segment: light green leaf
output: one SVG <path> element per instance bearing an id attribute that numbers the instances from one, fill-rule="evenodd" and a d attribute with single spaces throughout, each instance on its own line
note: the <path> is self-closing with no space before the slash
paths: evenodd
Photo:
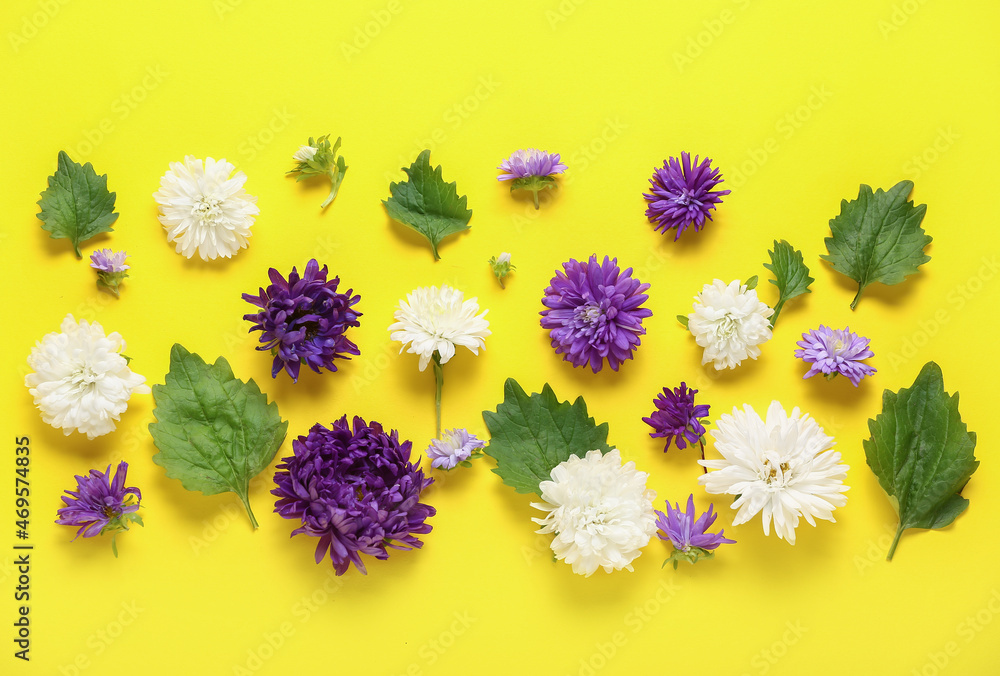
<path id="1" fill-rule="evenodd" d="M 591 450 L 599 450 L 604 454 L 613 449 L 607 444 L 608 424 L 597 425 L 588 414 L 585 401 L 580 396 L 572 405 L 567 401 L 559 402 L 549 384 L 544 385 L 541 394 L 534 393 L 529 396 L 514 379 L 507 379 L 504 388 L 504 401 L 497 408 L 496 412 L 484 411 L 483 416 L 492 438 L 483 452 L 497 460 L 498 467 L 492 470 L 519 493 L 539 493 L 540 481 L 550 480 L 551 470 L 572 455 L 583 457 Z"/>
<path id="2" fill-rule="evenodd" d="M 902 388 L 897 394 L 885 389 L 883 396 L 883 410 L 875 419 L 868 421 L 871 438 L 863 442 L 867 461 L 900 517 L 897 532 L 886 559 L 891 560 L 903 531 L 911 528 L 940 529 L 950 524 L 967 508 L 968 500 L 959 495 L 979 464 L 974 455 L 976 436 L 962 421 L 958 408 L 959 394 L 949 396 L 944 390 L 942 371 L 935 362 L 927 362 L 910 389 Z"/>
<path id="3" fill-rule="evenodd" d="M 685 315 L 677 315 L 676 317 L 679 323 L 687 329 L 689 325 L 689 317 Z"/>
<path id="4" fill-rule="evenodd" d="M 165 468 L 168 477 L 179 479 L 186 489 L 212 495 L 224 492 L 235 492 L 244 505 L 254 528 L 259 527 L 249 505 L 249 482 L 270 464 L 285 436 L 288 422 L 281 420 L 276 403 L 269 403 L 254 381 L 243 382 L 235 377 L 227 361 L 220 356 L 211 366 L 179 344 L 173 344 L 170 357 L 170 369 L 163 384 L 152 387 L 155 406 L 154 411 L 157 421 L 148 426 L 158 451 L 152 461 Z"/>
<path id="5" fill-rule="evenodd" d="M 809 271 L 804 262 L 802 253 L 784 240 L 779 241 L 774 240 L 774 250 L 769 250 L 770 264 L 765 263 L 764 267 L 772 272 L 776 277 L 769 282 L 779 287 L 779 299 L 770 320 L 772 328 L 775 326 L 777 319 L 784 304 L 787 300 L 806 293 L 812 293 L 808 286 L 815 280 L 809 276 Z"/>
<path id="6" fill-rule="evenodd" d="M 755 275 L 746 280 L 745 285 L 747 288 L 747 290 L 751 290 L 755 289 L 758 283 L 758 277 L 759 276 Z"/>
<path id="7" fill-rule="evenodd" d="M 73 245 L 77 257 L 81 258 L 80 244 L 100 233 L 113 231 L 111 226 L 120 215 L 114 212 L 116 194 L 107 191 L 107 175 L 98 176 L 89 162 L 82 166 L 71 160 L 64 151 L 59 151 L 57 172 L 48 178 L 48 188 L 40 194 L 41 198 L 37 203 L 42 209 L 36 216 L 42 222 L 42 228 L 50 233 L 51 239 L 68 238 Z"/>
<path id="8" fill-rule="evenodd" d="M 915 206 L 907 198 L 914 187 L 911 181 L 902 181 L 886 192 L 880 189 L 873 193 L 870 186 L 861 185 L 857 199 L 850 202 L 842 199 L 840 215 L 830 221 L 832 236 L 825 239 L 829 255 L 820 256 L 835 269 L 858 283 L 858 291 L 850 307 L 855 308 L 865 288 L 876 281 L 890 286 L 901 283 L 906 276 L 918 272 L 918 267 L 931 259 L 922 251 L 932 240 L 920 226 L 926 211 L 926 205 Z"/>
<path id="9" fill-rule="evenodd" d="M 407 181 L 390 184 L 390 199 L 382 201 L 390 217 L 424 235 L 431 244 L 435 260 L 440 259 L 437 247 L 441 240 L 449 235 L 469 229 L 468 223 L 473 212 L 467 208 L 467 196 L 458 197 L 456 182 L 447 183 L 443 180 L 441 167 L 431 168 L 429 160 L 430 150 L 423 150 L 409 168 L 402 168 L 408 177 Z"/>

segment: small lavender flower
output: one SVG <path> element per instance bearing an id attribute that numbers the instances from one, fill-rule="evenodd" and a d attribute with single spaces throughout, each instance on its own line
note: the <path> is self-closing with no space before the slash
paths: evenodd
<path id="1" fill-rule="evenodd" d="M 510 263 L 511 257 L 510 253 L 504 252 L 498 257 L 492 257 L 488 262 L 492 271 L 500 284 L 501 288 L 505 288 L 504 278 L 517 269 Z"/>
<path id="2" fill-rule="evenodd" d="M 698 443 L 703 445 L 702 437 L 706 431 L 701 419 L 709 415 L 710 406 L 706 404 L 695 404 L 694 400 L 698 390 L 689 389 L 683 381 L 678 388 L 670 389 L 665 387 L 662 392 L 653 400 L 656 410 L 650 416 L 642 419 L 655 430 L 649 433 L 652 438 L 666 438 L 664 452 L 668 451 L 672 442 L 679 449 L 686 449 L 688 441 L 692 444 Z"/>
<path id="3" fill-rule="evenodd" d="M 654 176 L 648 180 L 652 186 L 652 194 L 642 194 L 650 204 L 645 213 L 650 222 L 656 223 L 654 230 L 665 234 L 672 229 L 676 230 L 674 240 L 678 239 L 684 230 L 692 224 L 697 232 L 703 227 L 706 217 L 711 221 L 711 212 L 729 190 L 713 190 L 722 180 L 719 170 L 711 168 L 711 160 L 706 158 L 701 162 L 696 154 L 693 163 L 688 152 L 682 152 L 680 160 L 674 157 L 664 161 L 662 168 L 654 169 Z"/>
<path id="4" fill-rule="evenodd" d="M 862 379 L 875 373 L 876 369 L 860 361 L 875 355 L 869 347 L 870 340 L 851 332 L 849 328 L 841 330 L 834 330 L 822 325 L 817 329 L 802 334 L 802 340 L 796 343 L 803 349 L 795 350 L 795 356 L 812 365 L 804 378 L 823 373 L 829 380 L 839 374 L 846 376 L 856 388 Z"/>
<path id="5" fill-rule="evenodd" d="M 600 371 L 606 359 L 612 370 L 617 371 L 621 363 L 631 358 L 645 330 L 641 325 L 643 319 L 652 315 L 651 310 L 640 307 L 649 297 L 644 293 L 650 285 L 631 278 L 632 268 L 620 271 L 616 260 L 605 257 L 603 263 L 598 263 L 596 255 L 592 255 L 585 264 L 572 259 L 563 264 L 564 272 L 558 270 L 546 290 L 542 303 L 548 309 L 541 311 L 541 326 L 550 330 L 551 343 L 555 350 L 576 367 L 589 366 L 595 373 Z"/>
<path id="6" fill-rule="evenodd" d="M 470 466 L 469 460 L 483 455 L 477 451 L 485 446 L 485 442 L 481 440 L 463 428 L 444 431 L 439 439 L 432 440 L 426 452 L 433 468 L 450 470 L 459 465 Z"/>
<path id="7" fill-rule="evenodd" d="M 505 173 L 497 177 L 499 181 L 512 180 L 511 192 L 517 189 L 532 190 L 535 209 L 539 208 L 538 192 L 547 188 L 554 188 L 556 184 L 553 175 L 566 171 L 567 166 L 561 163 L 560 153 L 550 153 L 533 148 L 516 150 L 509 158 L 503 160 L 498 168 Z"/>
<path id="8" fill-rule="evenodd" d="M 128 465 L 123 461 L 118 464 L 113 480 L 110 464 L 104 473 L 92 468 L 87 476 L 76 475 L 77 491 L 66 490 L 62 500 L 66 505 L 58 510 L 57 524 L 78 527 L 77 536 L 92 537 L 106 533 L 112 533 L 112 552 L 118 557 L 115 536 L 121 531 L 128 530 L 131 523 L 143 525 L 141 517 L 137 513 L 141 500 L 141 492 L 136 487 L 125 487 Z"/>
<path id="9" fill-rule="evenodd" d="M 319 374 L 324 367 L 332 372 L 338 371 L 334 359 L 350 359 L 350 355 L 360 355 L 359 348 L 344 335 L 348 328 L 359 326 L 358 318 L 362 314 L 351 308 L 361 299 L 351 291 L 337 293 L 339 276 L 327 281 L 328 270 L 325 264 L 321 270 L 317 261 L 312 258 L 307 264 L 302 277 L 294 266 L 286 281 L 275 268 L 269 270 L 270 285 L 266 289 L 260 288 L 258 296 L 246 293 L 241 296 L 244 300 L 260 308 L 260 312 L 244 315 L 244 319 L 255 323 L 249 331 L 261 331 L 259 351 L 271 350 L 274 355 L 271 377 L 276 377 L 283 368 L 296 383 L 302 363 Z"/>
<path id="10" fill-rule="evenodd" d="M 275 513 L 302 524 L 291 535 L 304 533 L 318 538 L 315 559 L 318 564 L 328 553 L 337 575 L 343 575 L 352 564 L 363 574 L 367 572 L 360 555 L 366 554 L 381 560 L 389 558 L 388 548 L 400 549 L 421 548 L 422 542 L 415 536 L 431 532 L 431 527 L 425 520 L 437 513 L 434 508 L 419 501 L 421 492 L 433 483 L 410 459 L 411 441 L 400 443 L 396 430 L 386 433 L 381 424 L 355 417 L 351 426 L 345 415 L 329 428 L 318 424 L 292 442 L 293 455 L 282 459 L 274 476 Z"/>
<path id="11" fill-rule="evenodd" d="M 128 275 L 126 271 L 131 267 L 125 263 L 128 254 L 124 251 L 114 252 L 110 249 L 104 248 L 91 253 L 91 267 L 97 270 L 98 279 L 97 283 L 98 289 L 104 289 L 119 298 L 119 285 Z"/>
<path id="12" fill-rule="evenodd" d="M 713 505 L 710 504 L 708 511 L 697 517 L 692 494 L 688 499 L 686 512 L 682 511 L 677 503 L 672 509 L 670 503 L 666 501 L 667 514 L 656 510 L 657 519 L 656 524 L 660 530 L 657 534 L 661 540 L 669 540 L 676 549 L 664 563 L 672 562 L 675 570 L 681 560 L 694 564 L 700 559 L 714 558 L 714 550 L 722 544 L 734 544 L 736 541 L 724 538 L 724 529 L 716 533 L 707 532 L 718 516 L 713 513 Z"/>

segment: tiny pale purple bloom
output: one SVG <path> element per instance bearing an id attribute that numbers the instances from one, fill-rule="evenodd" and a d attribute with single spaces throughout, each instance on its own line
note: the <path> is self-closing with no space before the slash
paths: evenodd
<path id="1" fill-rule="evenodd" d="M 475 451 L 484 447 L 486 443 L 463 428 L 443 431 L 440 439 L 433 439 L 427 450 L 427 455 L 431 460 L 432 467 L 440 469 L 449 470 L 470 459 Z"/>
<path id="2" fill-rule="evenodd" d="M 722 197 L 729 194 L 730 190 L 712 190 L 723 181 L 718 169 L 712 169 L 710 159 L 706 158 L 699 163 L 699 156 L 695 156 L 693 162 L 688 152 L 682 152 L 680 159 L 673 157 L 665 160 L 662 167 L 654 169 L 654 176 L 648 180 L 652 186 L 652 193 L 642 194 L 649 204 L 645 214 L 650 222 L 656 223 L 654 230 L 665 234 L 671 229 L 675 230 L 674 241 L 678 239 L 685 229 L 693 225 L 696 231 L 700 231 L 707 219 L 712 220 L 711 212 L 721 201 Z"/>
<path id="3" fill-rule="evenodd" d="M 653 402 L 657 410 L 642 420 L 654 429 L 649 435 L 653 438 L 666 438 L 664 452 L 668 450 L 673 442 L 679 450 L 686 448 L 688 441 L 692 444 L 699 443 L 706 430 L 700 419 L 709 416 L 710 405 L 704 404 L 695 405 L 694 400 L 698 390 L 689 389 L 683 381 L 678 388 L 671 389 L 665 387 Z"/>
<path id="4" fill-rule="evenodd" d="M 616 260 L 605 256 L 603 263 L 599 263 L 595 254 L 585 263 L 570 259 L 550 282 L 541 303 L 548 309 L 541 311 L 541 327 L 550 330 L 551 346 L 575 367 L 589 366 L 597 374 L 606 362 L 615 372 L 625 360 L 631 359 L 645 331 L 641 324 L 643 319 L 652 316 L 652 311 L 641 306 L 649 298 L 644 292 L 651 286 L 631 277 L 632 269 L 620 270 Z"/>
<path id="5" fill-rule="evenodd" d="M 503 181 L 531 177 L 551 176 L 566 171 L 567 166 L 561 162 L 560 153 L 551 153 L 533 148 L 516 150 L 508 158 L 503 160 L 498 168 L 505 173 L 498 176 L 498 180 Z"/>
<path id="6" fill-rule="evenodd" d="M 836 331 L 822 325 L 817 329 L 804 333 L 801 340 L 796 343 L 801 349 L 795 350 L 795 356 L 810 364 L 810 369 L 803 377 L 808 378 L 818 374 L 824 374 L 829 380 L 838 374 L 845 375 L 856 388 L 862 379 L 875 373 L 877 369 L 861 362 L 865 359 L 875 355 L 869 347 L 870 340 L 851 332 L 849 328 Z"/>
<path id="7" fill-rule="evenodd" d="M 656 524 L 659 528 L 658 537 L 662 540 L 669 540 L 676 550 L 667 561 L 672 561 L 675 569 L 679 560 L 684 560 L 694 563 L 700 558 L 711 558 L 712 552 L 722 544 L 734 544 L 736 541 L 724 538 L 724 530 L 714 533 L 708 531 L 718 517 L 713 512 L 713 505 L 699 517 L 696 512 L 692 493 L 688 499 L 686 512 L 681 510 L 678 503 L 671 508 L 670 502 L 666 501 L 667 514 L 656 510 Z"/>
<path id="8" fill-rule="evenodd" d="M 110 273 L 122 272 L 131 268 L 125 262 L 128 254 L 124 251 L 114 252 L 110 249 L 105 248 L 96 251 L 91 254 L 91 267 L 101 272 Z"/>
<path id="9" fill-rule="evenodd" d="M 78 527 L 77 536 L 92 537 L 108 532 L 115 534 L 123 530 L 128 530 L 130 522 L 142 524 L 142 520 L 136 513 L 140 506 L 141 492 L 137 487 L 125 487 L 128 465 L 122 460 L 117 466 L 113 480 L 110 464 L 104 473 L 92 468 L 87 476 L 76 475 L 77 491 L 66 490 L 62 500 L 65 506 L 57 510 L 58 518 L 56 524 Z M 117 552 L 113 536 L 112 545 L 116 557 Z"/>

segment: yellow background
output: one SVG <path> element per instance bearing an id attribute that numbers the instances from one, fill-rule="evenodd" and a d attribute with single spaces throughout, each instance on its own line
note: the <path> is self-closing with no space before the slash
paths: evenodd
<path id="1" fill-rule="evenodd" d="M 997 245 L 990 165 L 997 152 L 998 7 L 992 2 L 863 1 L 808 3 L 747 0 L 617 3 L 576 0 L 490 3 L 401 0 L 347 3 L 219 0 L 161 3 L 11 0 L 0 11 L 3 107 L 2 244 L 5 266 L 3 479 L 0 483 L 3 672 L 48 674 L 457 673 L 992 674 L 1000 656 L 1000 584 L 995 556 L 1000 473 L 992 457 L 996 432 Z M 271 512 L 271 469 L 253 483 L 252 502 L 262 527 L 253 533 L 236 497 L 189 493 L 151 462 L 152 396 L 136 394 L 115 432 L 91 441 L 43 425 L 22 382 L 30 347 L 71 312 L 124 335 L 135 371 L 162 383 L 174 341 L 212 361 L 222 354 L 240 378 L 254 378 L 291 423 L 279 459 L 311 424 L 357 414 L 397 429 L 420 453 L 433 434 L 433 377 L 388 342 L 393 307 L 414 286 L 453 283 L 488 308 L 493 333 L 479 358 L 463 351 L 445 367 L 444 423 L 486 435 L 480 411 L 496 407 L 508 376 L 535 392 L 548 381 L 563 400 L 584 395 L 593 416 L 610 424 L 610 441 L 648 474 L 659 497 L 707 504 L 692 450 L 663 452 L 641 421 L 659 388 L 688 381 L 717 416 L 747 402 L 762 412 L 773 398 L 809 412 L 838 440 L 852 490 L 835 524 L 801 525 L 796 546 L 762 534 L 759 518 L 734 529 L 725 499 L 716 502 L 727 535 L 739 540 L 708 563 L 660 570 L 669 547 L 653 540 L 631 572 L 580 577 L 550 559 L 546 537 L 534 535 L 528 498 L 501 484 L 489 459 L 439 479 L 425 497 L 439 510 L 422 551 L 402 552 L 338 579 L 312 559 L 315 542 Z M 964 492 L 972 504 L 951 528 L 905 535 L 892 564 L 883 561 L 896 515 L 865 463 L 861 444 L 884 389 L 906 387 L 931 358 L 942 366 L 948 391 L 960 391 L 962 418 L 979 434 L 981 467 Z M 362 326 L 350 332 L 363 354 L 333 374 L 270 378 L 270 357 L 254 350 L 240 293 L 257 290 L 272 265 L 285 274 L 315 256 L 361 296 Z M 561 261 L 610 254 L 652 286 L 642 346 L 619 373 L 576 370 L 555 356 L 537 320 L 542 291 Z M 775 237 L 801 248 L 816 280 L 811 295 L 791 302 L 760 359 L 718 376 L 699 367 L 700 351 L 674 320 L 705 282 L 760 275 L 763 300 L 777 300 L 762 264 Z M 819 260 L 830 220 L 863 183 L 886 189 L 903 178 L 915 181 L 914 200 L 926 204 L 931 261 L 899 287 L 871 287 L 852 313 L 853 284 Z M 151 197 L 168 165 L 187 154 L 228 158 L 244 171 L 261 210 L 249 248 L 229 261 L 186 261 L 168 244 Z M 119 301 L 96 290 L 92 269 L 38 227 L 36 202 L 61 148 L 108 176 L 120 214 L 114 233 L 85 243 L 84 254 L 105 246 L 127 249 L 133 269 Z M 654 166 L 683 150 L 711 157 L 732 190 L 705 231 L 673 242 L 651 230 L 641 195 Z M 446 240 L 435 263 L 425 242 L 388 219 L 379 201 L 424 146 L 474 210 L 470 232 Z M 78 474 L 123 458 L 130 463 L 129 483 L 143 490 L 145 527 L 120 536 L 117 561 L 105 537 L 71 542 L 73 531 L 53 524 L 60 496 Z M 32 662 L 12 658 L 14 435 L 29 435 L 32 449 Z M 791 355 L 800 333 L 823 323 L 871 336 L 878 374 L 856 390 L 845 380 L 801 379 L 805 366 Z M 493 169 L 513 150 L 530 145 L 561 153 L 570 170 L 536 213 L 528 195 L 511 196 Z M 325 184 L 298 184 L 284 175 L 299 144 L 326 132 L 341 137 L 349 169 L 338 199 L 321 215 Z M 518 270 L 502 292 L 485 263 L 508 250 Z"/>

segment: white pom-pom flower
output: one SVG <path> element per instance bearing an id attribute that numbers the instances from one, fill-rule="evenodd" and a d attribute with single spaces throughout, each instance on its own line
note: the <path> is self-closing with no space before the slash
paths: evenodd
<path id="1" fill-rule="evenodd" d="M 688 328 L 695 338 L 698 345 L 704 348 L 702 364 L 712 362 L 716 370 L 733 369 L 748 357 L 755 359 L 761 354 L 759 345 L 771 339 L 772 335 L 769 319 L 774 310 L 759 300 L 756 291 L 735 280 L 727 285 L 717 278 L 712 284 L 706 284 L 695 298 L 692 313 L 688 315 Z"/>
<path id="2" fill-rule="evenodd" d="M 303 145 L 293 154 L 293 159 L 299 162 L 308 162 L 314 158 L 317 152 L 317 148 L 309 145 Z"/>
<path id="3" fill-rule="evenodd" d="M 117 331 L 106 336 L 100 324 L 81 319 L 78 323 L 70 313 L 61 323 L 61 332 L 48 333 L 32 350 L 27 362 L 33 371 L 24 378 L 44 421 L 68 435 L 75 430 L 92 439 L 115 430 L 115 423 L 127 408 L 132 393 L 150 393 L 144 377 L 131 371 L 121 352 L 125 349 L 125 342 Z"/>
<path id="4" fill-rule="evenodd" d="M 388 327 L 391 339 L 403 343 L 400 352 L 416 353 L 419 357 L 419 370 L 424 371 L 435 352 L 439 355 L 440 364 L 444 364 L 455 355 L 456 346 L 464 346 L 475 354 L 485 346 L 484 338 L 490 335 L 489 322 L 485 319 L 488 309 L 477 315 L 479 308 L 476 297 L 465 301 L 463 292 L 443 284 L 440 289 L 435 286 L 418 288 L 408 294 L 405 301 L 401 301 L 393 316 L 397 321 Z"/>
<path id="5" fill-rule="evenodd" d="M 739 525 L 761 513 L 764 534 L 768 535 L 773 520 L 775 534 L 791 544 L 795 544 L 795 530 L 801 517 L 815 527 L 815 519 L 834 521 L 833 510 L 846 504 L 844 480 L 849 466 L 840 463 L 841 453 L 831 450 L 835 442 L 808 414 L 801 414 L 797 406 L 788 415 L 778 401 L 772 401 L 763 421 L 750 405 L 721 416 L 711 432 L 715 448 L 723 457 L 717 460 L 699 460 L 700 465 L 716 470 L 698 478 L 708 493 L 740 495 L 731 506 L 738 510 L 732 524 Z"/>
<path id="6" fill-rule="evenodd" d="M 255 216 L 259 213 L 255 196 L 248 195 L 243 187 L 247 177 L 241 170 L 233 174 L 235 166 L 223 159 L 217 161 L 210 157 L 204 161 L 187 155 L 183 163 L 172 162 L 168 171 L 161 177 L 160 190 L 152 195 L 160 208 L 159 220 L 168 233 L 168 241 L 176 243 L 176 251 L 190 259 L 197 253 L 202 260 L 213 260 L 219 257 L 229 258 L 247 246 Z"/>
<path id="7" fill-rule="evenodd" d="M 536 532 L 543 534 L 553 533 L 551 547 L 557 559 L 570 564 L 574 573 L 590 577 L 599 567 L 609 573 L 615 570 L 633 570 L 631 564 L 641 553 L 657 529 L 653 504 L 657 492 L 646 488 L 647 474 L 636 470 L 634 462 L 622 463 L 619 451 L 615 449 L 603 455 L 599 450 L 589 451 L 584 458 L 572 456 L 551 470 L 551 480 L 540 482 L 541 503 L 531 503 L 534 507 L 549 513 L 543 518 L 532 518 L 543 527 Z"/>

